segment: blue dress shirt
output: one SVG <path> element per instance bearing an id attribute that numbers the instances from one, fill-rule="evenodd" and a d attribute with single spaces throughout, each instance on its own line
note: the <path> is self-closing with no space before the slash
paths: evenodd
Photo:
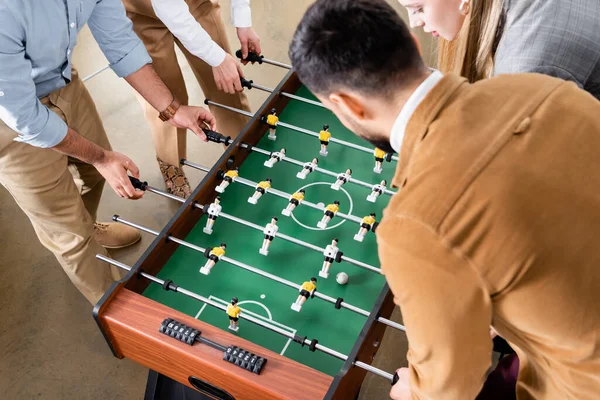
<path id="1" fill-rule="evenodd" d="M 71 62 L 73 49 L 77 41 L 77 35 L 87 22 L 93 35 L 118 77 L 126 77 L 152 61 L 143 44 L 133 31 L 131 21 L 127 18 L 121 0 L 0 0 L 0 119 L 19 135 L 15 140 L 43 148 L 52 147 L 60 143 L 67 134 L 67 124 L 38 100 L 70 82 L 72 66 Z"/>

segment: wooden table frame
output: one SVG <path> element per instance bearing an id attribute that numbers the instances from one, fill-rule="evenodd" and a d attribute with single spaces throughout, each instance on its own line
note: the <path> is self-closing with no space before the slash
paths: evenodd
<path id="1" fill-rule="evenodd" d="M 166 238 L 170 235 L 184 239 L 204 214 L 192 204 L 210 204 L 217 195 L 213 188 L 218 184 L 220 173 L 243 163 L 250 151 L 239 146 L 243 142 L 255 146 L 269 128 L 260 118 L 274 108 L 280 113 L 291 99 L 280 96 L 279 92 L 295 93 L 301 85 L 295 73 L 290 71 L 231 145 L 165 227 L 126 276 L 113 284 L 93 309 L 93 315 L 114 355 L 119 358 L 127 357 L 149 368 L 202 392 L 212 392 L 216 398 L 233 399 L 355 399 L 367 370 L 353 366 L 354 360 L 370 364 L 379 346 L 386 326 L 375 321 L 377 317 L 389 318 L 394 307 L 392 295 L 387 285 L 385 285 L 347 360 L 338 374 L 332 377 L 151 300 L 141 295 L 151 281 L 139 276 L 140 271 L 156 276 L 179 246 Z M 202 344 L 186 345 L 157 331 L 165 318 L 173 318 L 202 332 L 202 336 L 225 345 L 233 344 L 268 359 L 267 365 L 259 376 L 222 360 L 222 352 Z"/>

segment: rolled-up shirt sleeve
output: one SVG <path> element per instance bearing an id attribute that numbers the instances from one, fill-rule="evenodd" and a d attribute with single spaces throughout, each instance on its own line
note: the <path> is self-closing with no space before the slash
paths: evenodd
<path id="1" fill-rule="evenodd" d="M 35 85 L 31 77 L 32 67 L 31 63 L 25 56 L 24 40 L 25 35 L 23 27 L 18 24 L 6 6 L 0 5 L 0 67 L 0 119 L 18 134 L 17 140 L 38 147 L 46 148 L 55 146 L 63 140 L 67 133 L 68 127 L 64 121 L 40 102 L 36 95 Z"/>
<path id="2" fill-rule="evenodd" d="M 455 400 L 475 398 L 483 385 L 487 371 L 491 364 L 492 342 L 489 333 L 491 318 L 491 299 L 478 273 L 468 261 L 429 227 L 414 219 L 386 216 L 377 231 L 378 248 L 383 272 L 401 310 L 409 343 L 408 357 L 410 373 L 410 385 L 413 400 L 428 399 Z"/>
<path id="3" fill-rule="evenodd" d="M 227 54 L 217 43 L 212 40 L 210 36 L 195 19 L 192 15 L 186 2 L 182 0 L 152 0 L 152 6 L 156 14 L 174 36 L 178 38 L 184 46 L 190 53 L 204 61 L 212 67 L 218 67 L 224 60 Z"/>
<path id="4" fill-rule="evenodd" d="M 250 0 L 231 0 L 231 13 L 232 23 L 234 27 L 238 28 L 242 28 L 251 27 L 252 23 L 251 15 Z"/>
<path id="5" fill-rule="evenodd" d="M 126 16 L 124 7 L 121 0 L 99 0 L 88 21 L 89 27 L 94 37 L 110 64 L 110 66 L 119 77 L 126 77 L 137 71 L 145 65 L 151 63 L 152 61 L 141 41 L 132 29 L 132 23 Z"/>

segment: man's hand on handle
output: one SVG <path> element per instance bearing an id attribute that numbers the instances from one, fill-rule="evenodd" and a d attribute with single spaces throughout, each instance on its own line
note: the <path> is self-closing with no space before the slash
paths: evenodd
<path id="1" fill-rule="evenodd" d="M 231 55 L 227 54 L 224 60 L 219 66 L 213 68 L 213 74 L 217 88 L 222 91 L 231 94 L 242 91 L 243 89 L 240 82 L 240 77 L 244 77 L 244 75 L 240 65 Z"/>
<path id="2" fill-rule="evenodd" d="M 240 41 L 242 53 L 242 60 L 244 60 L 248 57 L 248 53 L 251 51 L 257 54 L 261 54 L 260 38 L 251 26 L 246 28 L 237 28 L 237 34 Z M 249 61 L 242 61 L 244 65 Z"/>
<path id="3" fill-rule="evenodd" d="M 129 179 L 128 172 L 134 177 L 139 178 L 139 170 L 132 160 L 122 154 L 111 151 L 105 151 L 103 157 L 94 163 L 93 165 L 106 180 L 114 191 L 121 197 L 135 200 L 143 197 L 144 192 L 134 189 Z"/>
<path id="4" fill-rule="evenodd" d="M 175 114 L 168 122 L 179 128 L 184 128 L 192 130 L 202 141 L 207 141 L 206 135 L 203 130 L 208 125 L 212 131 L 216 131 L 216 119 L 209 111 L 202 107 L 188 106 L 183 106 L 182 104 Z M 239 77 L 238 82 L 239 84 Z"/>
<path id="5" fill-rule="evenodd" d="M 397 383 L 393 385 L 390 394 L 390 398 L 394 400 L 411 400 L 411 394 L 409 380 L 409 368 L 401 368 L 396 371 L 399 379 Z"/>
<path id="6" fill-rule="evenodd" d="M 128 177 L 128 171 L 135 177 L 139 177 L 139 169 L 132 160 L 122 154 L 104 149 L 82 136 L 73 129 L 69 128 L 65 137 L 60 143 L 51 149 L 78 159 L 95 167 L 98 171 L 106 180 L 116 193 L 121 197 L 131 199 L 138 199 L 143 196 L 143 192 L 134 190 Z"/>

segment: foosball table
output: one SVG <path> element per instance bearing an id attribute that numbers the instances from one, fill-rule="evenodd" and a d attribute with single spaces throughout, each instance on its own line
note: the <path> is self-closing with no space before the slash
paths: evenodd
<path id="1" fill-rule="evenodd" d="M 245 88 L 272 92 L 255 115 L 206 100 L 212 107 L 223 107 L 250 116 L 250 121 L 235 140 L 207 130 L 207 139 L 227 146 L 223 155 L 211 169 L 197 164 L 192 160 L 182 160 L 182 165 L 208 173 L 186 201 L 132 178 L 135 188 L 183 203 L 175 215 L 159 233 L 117 214 L 112 219 L 157 237 L 133 268 L 99 254 L 101 260 L 128 271 L 122 280 L 114 283 L 94 309 L 94 316 L 115 357 L 128 358 L 216 399 L 354 399 L 367 372 L 394 381 L 394 375 L 370 366 L 386 328 L 404 330 L 403 326 L 388 319 L 394 307 L 392 295 L 380 271 L 374 231 L 392 192 L 385 185 L 393 175 L 397 159 L 391 155 L 384 156 L 348 131 L 300 82 L 292 70 L 274 90 L 243 79 Z"/>

